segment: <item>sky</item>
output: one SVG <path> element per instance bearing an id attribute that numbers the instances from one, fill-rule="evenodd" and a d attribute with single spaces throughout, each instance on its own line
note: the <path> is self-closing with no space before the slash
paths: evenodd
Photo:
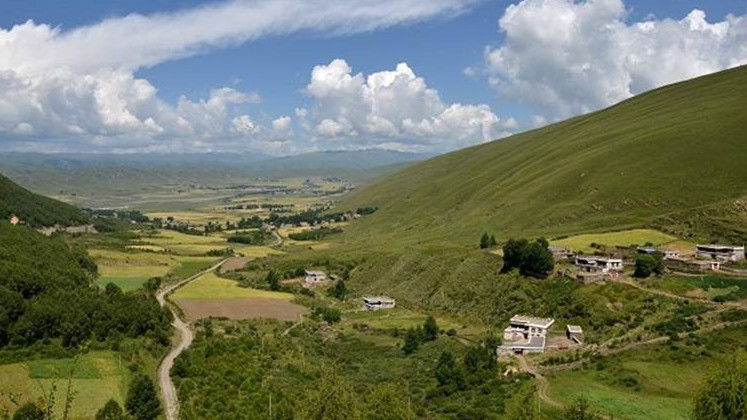
<path id="1" fill-rule="evenodd" d="M 69 0 L 5 0 L 0 3 L 0 151 L 125 153 L 134 152 L 249 152 L 283 156 L 311 151 L 375 148 L 418 152 L 441 153 L 488 141 L 609 106 L 646 90 L 747 63 L 747 4 L 742 0 L 626 0 L 345 0 L 235 0 L 231 1 L 157 0 L 120 2 Z"/>

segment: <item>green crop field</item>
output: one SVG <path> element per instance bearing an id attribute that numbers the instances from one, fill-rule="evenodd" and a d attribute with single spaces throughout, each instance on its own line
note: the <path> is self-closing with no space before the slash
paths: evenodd
<path id="1" fill-rule="evenodd" d="M 100 276 L 97 283 L 102 286 L 112 282 L 125 291 L 134 290 L 141 286 L 148 278 L 159 276 L 163 276 L 180 264 L 175 259 L 168 255 L 134 251 L 124 252 L 94 249 L 88 252 L 96 262 L 98 266 Z"/>
<path id="2" fill-rule="evenodd" d="M 713 299 L 720 297 L 726 300 L 738 300 L 747 297 L 747 279 L 728 276 L 708 275 L 700 276 L 668 276 L 661 279 L 650 279 L 645 281 L 648 286 L 666 290 L 686 296 L 691 297 Z"/>
<path id="3" fill-rule="evenodd" d="M 651 243 L 656 246 L 672 243 L 678 240 L 676 237 L 662 232 L 650 229 L 634 229 L 621 231 L 592 234 L 584 234 L 551 241 L 552 245 L 559 245 L 575 251 L 586 252 L 593 252 L 592 243 L 607 246 L 624 246 L 637 245 L 641 246 L 647 243 Z M 692 250 L 695 247 L 693 243 Z"/>
<path id="4" fill-rule="evenodd" d="M 55 419 L 60 417 L 64 406 L 64 402 L 68 389 L 68 378 L 72 375 L 70 383 L 74 396 L 70 418 L 84 420 L 93 419 L 96 412 L 111 398 L 122 404 L 124 400 L 129 374 L 117 358 L 116 353 L 104 351 L 85 354 L 78 359 L 44 359 L 0 366 L 0 393 L 10 393 L 20 396 L 22 401 L 35 400 L 49 393 L 52 387 L 56 387 L 55 396 Z M 9 402 L 0 400 L 10 410 L 13 406 Z"/>
<path id="5" fill-rule="evenodd" d="M 213 273 L 208 273 L 178 289 L 172 296 L 173 300 L 194 299 L 228 299 L 251 298 L 266 298 L 281 299 L 290 301 L 294 298 L 294 294 L 277 292 L 241 287 L 235 281 L 219 277 Z"/>

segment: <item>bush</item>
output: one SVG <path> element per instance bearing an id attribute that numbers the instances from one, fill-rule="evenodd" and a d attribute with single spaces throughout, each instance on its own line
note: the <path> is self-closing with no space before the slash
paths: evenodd
<path id="1" fill-rule="evenodd" d="M 143 375 L 139 375 L 132 382 L 128 391 L 125 406 L 128 412 L 133 416 L 135 420 L 153 420 L 157 418 L 161 411 L 161 404 L 157 394 L 156 387 L 151 379 Z"/>

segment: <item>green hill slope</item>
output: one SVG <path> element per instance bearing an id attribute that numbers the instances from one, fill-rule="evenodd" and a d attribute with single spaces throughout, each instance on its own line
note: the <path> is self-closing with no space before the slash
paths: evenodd
<path id="1" fill-rule="evenodd" d="M 8 220 L 11 216 L 15 215 L 31 226 L 69 225 L 81 224 L 87 222 L 88 218 L 76 208 L 70 205 L 29 191 L 21 187 L 2 175 L 0 175 L 0 220 Z"/>
<path id="2" fill-rule="evenodd" d="M 366 240 L 385 238 L 398 242 L 408 238 L 422 242 L 437 240 L 473 244 L 485 229 L 504 239 L 512 235 L 550 235 L 648 225 L 673 230 L 682 235 L 698 237 L 713 235 L 732 240 L 747 240 L 747 213 L 743 197 L 747 196 L 747 105 L 747 67 L 741 67 L 654 90 L 607 109 L 505 139 L 443 155 L 409 167 L 351 194 L 342 208 L 377 205 L 381 210 L 354 228 L 354 234 Z M 720 220 L 702 220 L 704 214 Z"/>

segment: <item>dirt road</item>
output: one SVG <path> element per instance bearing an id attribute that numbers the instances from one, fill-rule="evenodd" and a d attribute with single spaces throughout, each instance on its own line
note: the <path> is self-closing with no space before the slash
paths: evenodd
<path id="1" fill-rule="evenodd" d="M 188 324 L 181 320 L 173 307 L 169 307 L 173 315 L 174 319 L 172 325 L 180 335 L 177 343 L 162 360 L 158 370 L 158 377 L 164 403 L 165 407 L 166 420 L 178 420 L 179 403 L 173 382 L 170 377 L 170 371 L 175 359 L 190 345 L 194 337 L 193 333 Z M 225 259 L 205 270 L 190 277 L 173 284 L 165 287 L 156 294 L 156 298 L 161 306 L 166 306 L 166 297 L 175 290 L 188 282 L 197 278 L 206 273 L 211 272 L 219 268 L 227 260 Z"/>

